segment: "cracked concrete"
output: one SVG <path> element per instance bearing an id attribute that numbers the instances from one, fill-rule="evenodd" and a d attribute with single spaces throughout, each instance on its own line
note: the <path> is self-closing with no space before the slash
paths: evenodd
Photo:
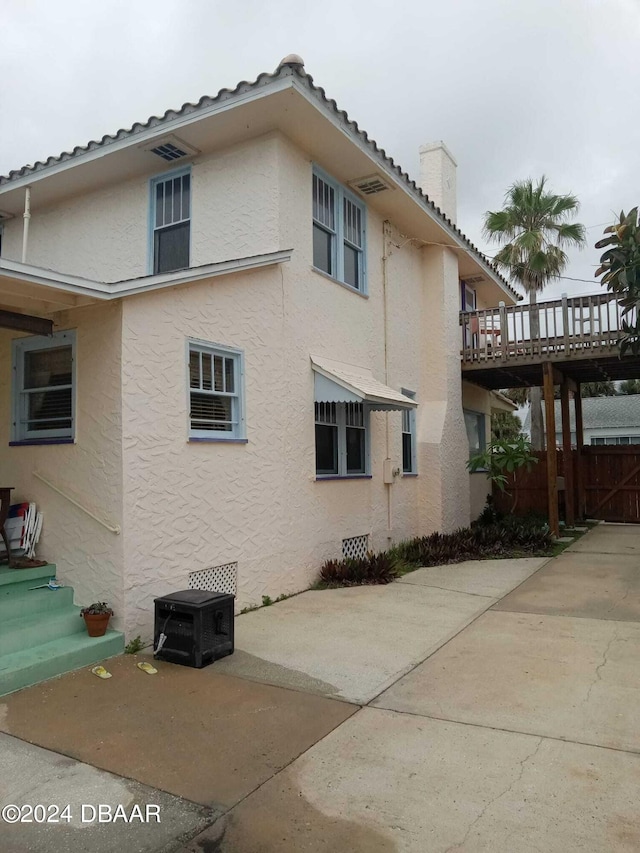
<path id="1" fill-rule="evenodd" d="M 221 817 L 181 849 L 184 853 L 494 853 L 636 853 L 640 848 L 640 734 L 637 709 L 640 705 L 640 608 L 636 600 L 638 559 L 627 556 L 639 532 L 623 528 L 620 554 L 568 553 L 544 567 L 479 564 L 428 568 L 387 587 L 306 594 L 237 620 L 246 654 L 236 656 L 236 679 L 222 674 L 218 664 L 202 672 L 160 664 L 158 676 L 140 678 L 131 659 L 114 660 L 112 681 L 100 682 L 88 673 L 77 673 L 8 697 L 0 711 L 2 726 L 25 738 L 49 738 L 59 751 L 87 754 L 90 761 L 205 804 L 217 804 Z M 12 852 L 79 851 L 78 834 L 58 844 L 32 837 L 26 847 L 7 847 L 0 823 L 0 846 Z M 386 686 L 386 690 L 363 709 L 316 694 L 368 698 Z M 138 848 L 107 834 L 113 849 L 133 850 Z M 252 679 L 290 684 L 296 691 L 252 683 Z M 588 533 L 581 542 L 600 550 L 603 540 Z M 515 590 L 490 610 L 485 609 L 511 589 Z M 135 784 L 114 777 L 116 786 Z"/>
<path id="2" fill-rule="evenodd" d="M 625 553 L 615 554 L 589 554 L 566 551 L 542 568 L 494 606 L 494 610 L 573 616 L 620 621 L 640 621 L 640 559 Z M 628 534 L 621 534 L 622 542 L 636 537 Z M 584 537 L 587 541 L 599 541 L 591 538 L 593 532 Z"/>
<path id="3" fill-rule="evenodd" d="M 640 705 L 640 674 L 637 665 L 640 654 L 640 624 L 509 612 L 488 611 L 431 657 L 375 700 L 373 705 L 393 710 L 633 751 L 640 751 L 640 732 L 637 709 Z"/>

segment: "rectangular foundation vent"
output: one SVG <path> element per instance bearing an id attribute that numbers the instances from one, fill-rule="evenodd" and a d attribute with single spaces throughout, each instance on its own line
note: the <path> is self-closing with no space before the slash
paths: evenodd
<path id="1" fill-rule="evenodd" d="M 235 596 L 237 592 L 237 573 L 238 563 L 234 562 L 189 573 L 188 586 L 191 589 L 198 589 L 213 592 L 227 593 Z"/>
<path id="2" fill-rule="evenodd" d="M 364 558 L 369 550 L 369 537 L 368 534 L 349 538 L 342 540 L 342 549 L 343 557 L 348 558 Z"/>

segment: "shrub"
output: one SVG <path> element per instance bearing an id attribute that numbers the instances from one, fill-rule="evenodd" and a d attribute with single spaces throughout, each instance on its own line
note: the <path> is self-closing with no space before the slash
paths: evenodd
<path id="1" fill-rule="evenodd" d="M 511 555 L 527 555 L 544 554 L 552 551 L 553 541 L 548 526 L 535 518 L 521 518 L 506 516 L 500 520 L 494 520 L 488 512 L 482 523 L 477 523 L 472 527 L 459 529 L 450 534 L 436 533 L 398 544 L 391 552 L 396 564 L 405 569 L 414 567 L 440 565 L 468 560 L 504 557 Z"/>
<path id="2" fill-rule="evenodd" d="M 378 584 L 387 584 L 396 578 L 399 574 L 396 566 L 390 554 L 386 552 L 379 553 L 369 553 L 363 558 L 348 558 L 340 560 L 330 560 L 325 562 L 320 571 L 319 586 L 348 586 Z"/>
<path id="3" fill-rule="evenodd" d="M 322 588 L 329 587 L 389 583 L 401 574 L 423 567 L 456 563 L 468 560 L 544 555 L 551 554 L 554 543 L 548 526 L 544 520 L 535 516 L 522 517 L 504 516 L 491 508 L 472 527 L 459 529 L 449 534 L 436 533 L 397 544 L 387 552 L 371 553 L 360 559 L 329 560 L 322 566 L 317 586 Z"/>

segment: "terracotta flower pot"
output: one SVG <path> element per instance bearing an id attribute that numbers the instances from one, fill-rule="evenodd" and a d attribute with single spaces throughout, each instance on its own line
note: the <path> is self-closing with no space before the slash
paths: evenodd
<path id="1" fill-rule="evenodd" d="M 92 614 L 84 613 L 83 615 L 89 636 L 94 637 L 104 636 L 108 626 L 110 618 L 110 614 Z"/>

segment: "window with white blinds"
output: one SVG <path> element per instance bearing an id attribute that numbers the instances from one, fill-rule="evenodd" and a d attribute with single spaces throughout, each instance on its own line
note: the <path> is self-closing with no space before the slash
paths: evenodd
<path id="1" fill-rule="evenodd" d="M 74 438 L 75 418 L 75 331 L 56 332 L 52 337 L 26 337 L 13 341 L 13 400 L 12 441 L 35 441 L 57 439 L 70 439 Z"/>
<path id="2" fill-rule="evenodd" d="M 366 253 L 365 244 L 365 206 L 344 187 L 317 168 L 314 168 L 312 193 L 313 197 L 313 263 L 314 267 L 361 292 L 366 291 L 365 260 Z"/>
<path id="3" fill-rule="evenodd" d="M 190 438 L 223 439 L 244 439 L 243 371 L 242 364 L 242 352 L 198 342 L 189 342 L 189 358 Z"/>
<path id="4" fill-rule="evenodd" d="M 190 264 L 191 173 L 189 168 L 155 178 L 151 181 L 152 273 L 157 274 L 187 268 Z"/>

